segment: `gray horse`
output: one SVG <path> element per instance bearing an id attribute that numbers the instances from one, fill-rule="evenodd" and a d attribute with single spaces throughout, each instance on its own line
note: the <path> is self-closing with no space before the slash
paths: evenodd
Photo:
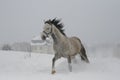
<path id="1" fill-rule="evenodd" d="M 75 37 L 70 37 L 70 38 L 65 35 L 67 34 L 65 34 L 63 29 L 63 25 L 64 24 L 60 23 L 60 20 L 55 18 L 56 19 L 50 20 L 50 19 L 46 21 L 45 22 L 45 23 L 42 34 L 41 35 L 42 40 L 47 40 L 45 39 L 49 36 L 51 36 L 53 40 L 53 47 L 55 54 L 54 58 L 52 60 L 52 72 L 51 72 L 52 74 L 56 73 L 55 68 L 55 61 L 62 57 L 67 58 L 68 62 L 68 66 L 71 73 L 72 70 L 71 61 L 71 58 L 75 57 L 76 54 L 80 54 L 81 58 L 81 60 L 85 61 L 85 62 L 89 63 L 89 61 L 87 57 L 85 49 L 81 42 L 79 38 Z"/>

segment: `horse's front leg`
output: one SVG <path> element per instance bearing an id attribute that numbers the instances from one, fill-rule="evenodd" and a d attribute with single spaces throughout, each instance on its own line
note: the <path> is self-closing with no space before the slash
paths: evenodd
<path id="1" fill-rule="evenodd" d="M 59 59 L 60 58 L 56 53 L 52 60 L 52 70 L 51 74 L 55 74 L 56 73 L 55 68 L 55 61 Z"/>

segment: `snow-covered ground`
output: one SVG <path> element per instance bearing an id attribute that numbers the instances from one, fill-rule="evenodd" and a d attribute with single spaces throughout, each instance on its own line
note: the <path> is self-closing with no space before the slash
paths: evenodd
<path id="1" fill-rule="evenodd" d="M 90 64 L 85 63 L 80 60 L 79 56 L 76 57 L 77 61 L 72 63 L 73 71 L 71 72 L 70 73 L 68 69 L 67 60 L 63 58 L 62 58 L 56 62 L 56 69 L 57 73 L 53 75 L 51 73 L 51 65 L 52 59 L 54 55 L 46 54 L 32 53 L 32 55 L 33 56 L 29 57 L 29 53 L 22 52 L 4 51 L 0 51 L 0 80 L 120 80 L 120 59 L 113 56 L 113 52 L 112 49 L 108 50 L 103 50 L 99 49 L 94 51 L 88 49 L 88 55 L 90 62 Z"/>

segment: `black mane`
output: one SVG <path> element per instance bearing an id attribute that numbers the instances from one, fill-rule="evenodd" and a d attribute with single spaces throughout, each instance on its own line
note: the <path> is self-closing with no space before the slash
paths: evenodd
<path id="1" fill-rule="evenodd" d="M 63 26 L 64 27 L 62 23 L 60 23 L 61 20 L 55 18 L 52 20 L 50 19 L 44 22 L 46 23 L 55 25 L 56 29 L 57 28 L 65 37 L 66 35 L 64 32 Z"/>

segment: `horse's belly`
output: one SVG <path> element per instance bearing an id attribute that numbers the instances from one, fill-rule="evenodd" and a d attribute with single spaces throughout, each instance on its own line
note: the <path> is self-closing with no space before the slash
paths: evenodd
<path id="1" fill-rule="evenodd" d="M 69 55 L 68 52 L 64 51 L 64 50 L 59 48 L 57 51 L 58 54 L 62 57 L 67 57 Z"/>
<path id="2" fill-rule="evenodd" d="M 56 53 L 60 55 L 58 56 L 64 57 L 73 56 L 77 53 L 75 52 L 78 52 L 74 45 L 71 46 L 70 43 L 68 46 L 68 43 L 63 43 L 65 44 L 61 44 L 55 45 L 53 46 Z M 74 50 L 74 48 L 75 48 L 75 49 Z"/>
<path id="3" fill-rule="evenodd" d="M 69 53 L 69 51 L 67 51 L 62 48 L 55 48 L 55 51 L 59 56 L 64 57 L 68 57 Z"/>

